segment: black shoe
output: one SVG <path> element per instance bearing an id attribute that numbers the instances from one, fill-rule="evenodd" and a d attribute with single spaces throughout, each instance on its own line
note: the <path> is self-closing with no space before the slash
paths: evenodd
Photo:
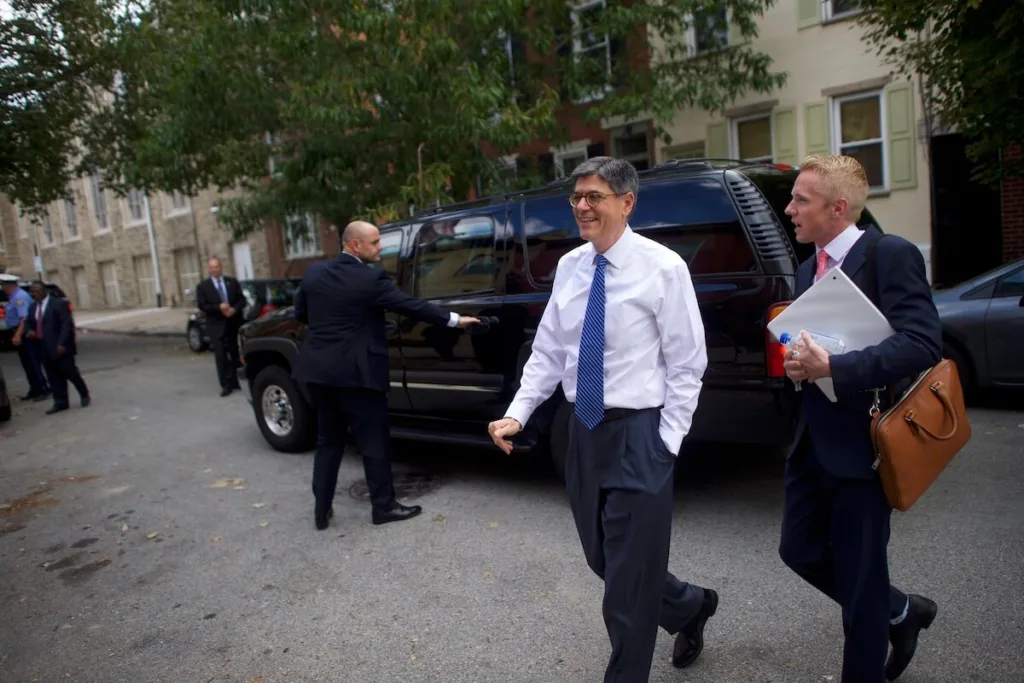
<path id="1" fill-rule="evenodd" d="M 421 506 L 405 506 L 396 502 L 393 507 L 387 510 L 381 510 L 374 508 L 372 512 L 372 518 L 373 524 L 378 525 L 391 522 L 408 520 L 419 515 L 422 511 Z"/>
<path id="2" fill-rule="evenodd" d="M 81 397 L 81 407 L 85 408 L 89 406 L 91 402 L 91 397 L 88 395 Z"/>
<path id="3" fill-rule="evenodd" d="M 51 393 L 47 392 L 34 396 L 31 400 L 34 402 L 41 402 L 51 398 Z"/>
<path id="4" fill-rule="evenodd" d="M 324 513 L 315 510 L 315 524 L 317 530 L 323 530 L 327 529 L 329 525 L 329 521 L 333 516 L 333 506 Z"/>
<path id="5" fill-rule="evenodd" d="M 685 668 L 694 662 L 701 653 L 704 645 L 703 632 L 707 620 L 716 613 L 719 599 L 717 592 L 711 589 L 704 589 L 704 596 L 703 603 L 699 611 L 683 629 L 676 635 L 672 659 L 673 665 L 677 668 Z"/>
<path id="6" fill-rule="evenodd" d="M 28 401 L 37 400 L 45 395 L 41 394 L 43 393 L 39 393 L 30 391 L 29 393 L 18 398 L 22 401 Z"/>
<path id="7" fill-rule="evenodd" d="M 55 405 L 45 412 L 45 414 L 50 415 L 60 412 L 68 410 L 70 406 L 64 405 Z"/>
<path id="8" fill-rule="evenodd" d="M 929 628 L 937 613 L 937 606 L 935 602 L 922 596 L 912 594 L 908 596 L 909 603 L 907 614 L 902 622 L 890 627 L 889 638 L 892 648 L 886 665 L 885 672 L 887 680 L 894 681 L 904 672 L 914 656 L 921 630 Z"/>
<path id="9" fill-rule="evenodd" d="M 233 390 L 229 387 L 224 387 L 226 388 L 223 388 L 220 394 L 221 397 L 225 397 L 231 394 Z"/>

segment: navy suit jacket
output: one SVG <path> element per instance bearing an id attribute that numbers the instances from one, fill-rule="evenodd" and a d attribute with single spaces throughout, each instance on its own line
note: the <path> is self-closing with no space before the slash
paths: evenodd
<path id="1" fill-rule="evenodd" d="M 824 468 L 834 476 L 842 478 L 871 479 L 877 475 L 872 467 L 875 457 L 870 432 L 870 410 L 874 397 L 873 389 L 899 384 L 934 366 L 942 357 L 941 325 L 928 282 L 923 257 L 913 244 L 899 236 L 887 235 L 881 239 L 878 231 L 870 228 L 858 240 L 844 259 L 841 269 L 871 298 L 874 290 L 866 280 L 866 250 L 871 241 L 880 239 L 876 247 L 877 298 L 874 302 L 896 333 L 877 345 L 831 357 L 831 370 L 837 402 L 833 403 L 812 383 L 803 383 L 802 407 L 794 444 L 798 443 L 805 428 L 809 430 L 812 450 Z M 801 264 L 797 274 L 796 295 L 800 295 L 813 284 L 815 260 L 813 256 Z M 882 410 L 887 407 L 884 391 Z"/>
<path id="2" fill-rule="evenodd" d="M 76 346 L 76 338 L 73 320 L 67 303 L 62 299 L 51 295 L 45 309 L 42 322 L 43 336 L 41 343 L 45 354 L 51 358 L 57 358 L 57 346 L 64 346 L 66 354 L 75 355 L 77 351 Z M 33 301 L 26 322 L 26 330 L 35 332 L 38 306 L 38 302 Z"/>
<path id="3" fill-rule="evenodd" d="M 386 392 L 390 389 L 389 350 L 385 324 L 385 311 L 394 311 L 417 320 L 440 326 L 449 324 L 450 315 L 436 305 L 401 292 L 382 269 L 371 267 L 344 253 L 329 261 L 314 263 L 309 268 L 295 297 L 294 308 L 296 318 L 308 326 L 292 375 L 298 381 L 319 383 L 342 388 L 363 388 Z"/>

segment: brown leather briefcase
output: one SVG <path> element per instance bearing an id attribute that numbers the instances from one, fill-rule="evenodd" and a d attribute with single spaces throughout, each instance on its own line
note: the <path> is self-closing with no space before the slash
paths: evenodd
<path id="1" fill-rule="evenodd" d="M 879 473 L 886 497 L 891 507 L 901 511 L 907 511 L 933 483 L 970 438 L 971 428 L 967 417 L 959 375 L 955 363 L 944 358 L 937 365 L 922 373 L 896 403 L 886 411 L 881 412 L 878 390 L 871 411 L 872 419 L 871 432 L 876 452 L 876 459 L 873 466 Z"/>

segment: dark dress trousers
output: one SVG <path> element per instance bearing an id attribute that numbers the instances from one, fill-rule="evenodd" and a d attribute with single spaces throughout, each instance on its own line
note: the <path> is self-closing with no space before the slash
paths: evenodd
<path id="1" fill-rule="evenodd" d="M 874 452 L 869 430 L 873 390 L 915 376 L 939 361 L 941 352 L 940 324 L 919 250 L 905 239 L 869 229 L 856 241 L 839 268 L 870 297 L 897 333 L 876 346 L 832 357 L 831 368 L 837 402 L 833 404 L 815 385 L 805 382 L 794 447 L 786 463 L 784 512 L 779 555 L 792 570 L 841 606 L 844 631 L 843 683 L 883 683 L 890 620 L 902 615 L 908 598 L 890 583 L 887 553 L 892 508 L 888 507 L 874 463 Z M 797 273 L 797 296 L 814 283 L 815 258 L 803 262 Z M 866 257 L 874 241 L 874 268 L 866 267 Z"/>
<path id="2" fill-rule="evenodd" d="M 82 398 L 89 397 L 89 391 L 76 365 L 75 356 L 77 352 L 76 339 L 73 320 L 67 303 L 62 299 L 50 295 L 47 301 L 40 326 L 38 322 L 39 303 L 33 302 L 26 323 L 26 332 L 31 331 L 36 334 L 37 348 L 40 352 L 42 364 L 48 378 L 55 406 L 64 407 L 69 406 L 68 381 L 72 383 Z M 63 347 L 64 352 L 59 355 L 57 347 Z"/>
<path id="3" fill-rule="evenodd" d="M 318 435 L 314 461 L 313 490 L 318 511 L 327 512 L 333 501 L 348 428 L 351 427 L 363 459 L 364 470 L 372 504 L 380 510 L 390 510 L 396 502 L 389 456 L 389 430 L 387 416 L 387 393 L 390 387 L 389 350 L 385 326 L 385 311 L 394 311 L 414 319 L 440 326 L 449 324 L 450 315 L 434 304 L 410 296 L 399 290 L 383 270 L 368 266 L 349 254 L 344 253 L 329 261 L 315 263 L 310 266 L 295 297 L 295 316 L 308 327 L 292 373 L 294 379 L 307 385 L 317 413 Z"/>
<path id="4" fill-rule="evenodd" d="M 238 381 L 236 371 L 239 366 L 238 332 L 243 322 L 243 312 L 246 301 L 240 285 L 235 278 L 224 276 L 223 281 L 226 297 L 226 302 L 236 313 L 228 318 L 220 311 L 220 305 L 224 300 L 212 278 L 208 278 L 197 286 L 197 305 L 206 315 L 206 326 L 214 352 L 217 374 L 222 389 L 238 388 Z"/>

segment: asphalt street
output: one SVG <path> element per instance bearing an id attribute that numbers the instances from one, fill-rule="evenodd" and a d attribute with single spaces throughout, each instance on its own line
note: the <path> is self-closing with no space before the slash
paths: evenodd
<path id="1" fill-rule="evenodd" d="M 591 683 L 601 680 L 609 649 L 601 614 L 602 585 L 585 564 L 562 487 L 543 463 L 504 457 L 499 451 L 398 445 L 395 472 L 414 478 L 425 513 L 410 523 L 371 526 L 369 504 L 359 498 L 362 470 L 357 456 L 344 462 L 330 531 L 314 531 L 310 488 L 311 454 L 283 455 L 265 445 L 243 395 L 219 398 L 211 354 L 193 355 L 177 340 L 82 336 L 79 364 L 93 394 L 93 406 L 45 417 L 46 404 L 16 403 L 14 421 L 0 426 L 0 682 L 319 683 L 333 681 L 359 683 Z M 780 455 L 709 446 L 684 456 L 676 497 L 671 568 L 682 578 L 720 591 L 720 610 L 707 626 L 705 652 L 693 667 L 680 671 L 670 665 L 672 638 L 661 632 L 650 681 L 706 683 L 839 683 L 842 636 L 839 609 L 788 571 L 777 554 L 783 492 Z M 904 683 L 1020 682 L 1024 676 L 1024 412 L 1013 398 L 970 410 L 974 437 L 932 491 L 910 513 L 893 515 L 892 575 L 899 586 L 937 599 L 940 615 L 922 640 Z M 15 354 L 2 353 L 0 362 L 14 396 L 27 389 Z"/>

